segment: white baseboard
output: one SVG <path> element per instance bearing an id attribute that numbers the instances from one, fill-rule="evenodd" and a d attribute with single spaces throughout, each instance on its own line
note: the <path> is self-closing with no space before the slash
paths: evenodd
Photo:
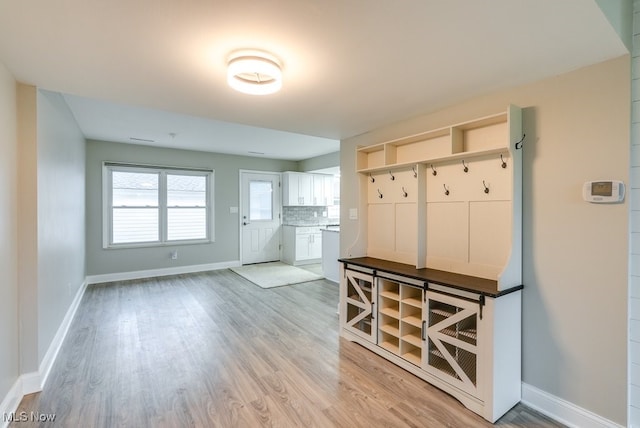
<path id="1" fill-rule="evenodd" d="M 78 290 L 73 300 L 46 353 L 39 366 L 40 382 L 40 390 L 45 384 L 64 340 L 67 334 L 73 319 L 79 306 L 87 286 L 86 278 Z"/>
<path id="2" fill-rule="evenodd" d="M 24 396 L 30 394 L 41 391 L 45 384 L 63 342 L 67 334 L 72 321 L 78 308 L 87 286 L 86 280 L 81 285 L 77 292 L 42 361 L 37 372 L 24 373 L 18 378 L 9 392 L 0 405 L 0 428 L 4 428 L 8 426 L 9 422 L 6 416 L 15 412 Z"/>
<path id="3" fill-rule="evenodd" d="M 570 427 L 583 428 L 622 428 L 622 426 L 563 399 L 555 396 L 523 382 L 522 385 L 522 403 Z"/>
<path id="4" fill-rule="evenodd" d="M 23 396 L 41 391 L 44 384 L 41 379 L 43 379 L 39 371 L 37 372 L 32 372 L 23 374 L 20 376 L 21 386 L 21 391 Z"/>
<path id="5" fill-rule="evenodd" d="M 13 414 L 17 409 L 23 397 L 23 393 L 22 380 L 20 376 L 16 381 L 3 400 L 0 404 L 0 428 L 6 428 L 9 424 L 8 415 Z"/>
<path id="6" fill-rule="evenodd" d="M 88 284 L 95 284 L 109 282 L 148 278 L 181 274 L 202 272 L 207 271 L 224 269 L 234 267 L 241 266 L 241 262 L 238 260 L 206 264 L 167 268 L 115 273 L 107 274 L 93 275 L 87 276 L 86 280 Z"/>

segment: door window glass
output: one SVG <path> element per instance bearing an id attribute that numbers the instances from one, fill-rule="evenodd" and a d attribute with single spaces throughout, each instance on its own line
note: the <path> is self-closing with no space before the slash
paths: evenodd
<path id="1" fill-rule="evenodd" d="M 260 220 L 273 220 L 273 215 L 272 196 L 273 190 L 271 181 L 257 181 L 251 180 L 249 183 L 249 216 L 251 221 Z"/>

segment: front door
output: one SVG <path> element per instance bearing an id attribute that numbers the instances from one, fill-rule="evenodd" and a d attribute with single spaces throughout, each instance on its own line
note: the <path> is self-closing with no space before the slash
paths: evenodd
<path id="1" fill-rule="evenodd" d="M 242 264 L 249 264 L 280 260 L 280 242 L 281 210 L 280 185 L 280 173 L 258 172 L 243 172 L 241 174 L 241 217 L 240 221 L 242 249 L 241 250 Z"/>

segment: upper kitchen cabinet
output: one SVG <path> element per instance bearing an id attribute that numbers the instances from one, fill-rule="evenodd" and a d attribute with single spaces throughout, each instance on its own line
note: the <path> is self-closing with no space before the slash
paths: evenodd
<path id="1" fill-rule="evenodd" d="M 333 178 L 331 175 L 294 172 L 283 172 L 283 206 L 324 206 L 331 205 L 333 200 Z"/>

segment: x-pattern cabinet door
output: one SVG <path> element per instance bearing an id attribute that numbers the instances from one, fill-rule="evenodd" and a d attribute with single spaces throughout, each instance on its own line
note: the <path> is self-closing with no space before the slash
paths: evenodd
<path id="1" fill-rule="evenodd" d="M 424 312 L 427 326 L 424 358 L 423 362 L 425 370 L 453 385 L 477 397 L 481 390 L 478 385 L 479 350 L 478 343 L 478 324 L 480 320 L 480 307 L 479 303 L 427 290 Z"/>
<path id="2" fill-rule="evenodd" d="M 372 275 L 354 271 L 346 270 L 344 279 L 345 295 L 345 328 L 358 335 L 374 343 L 376 342 L 376 317 L 375 308 L 376 302 L 375 281 Z"/>

